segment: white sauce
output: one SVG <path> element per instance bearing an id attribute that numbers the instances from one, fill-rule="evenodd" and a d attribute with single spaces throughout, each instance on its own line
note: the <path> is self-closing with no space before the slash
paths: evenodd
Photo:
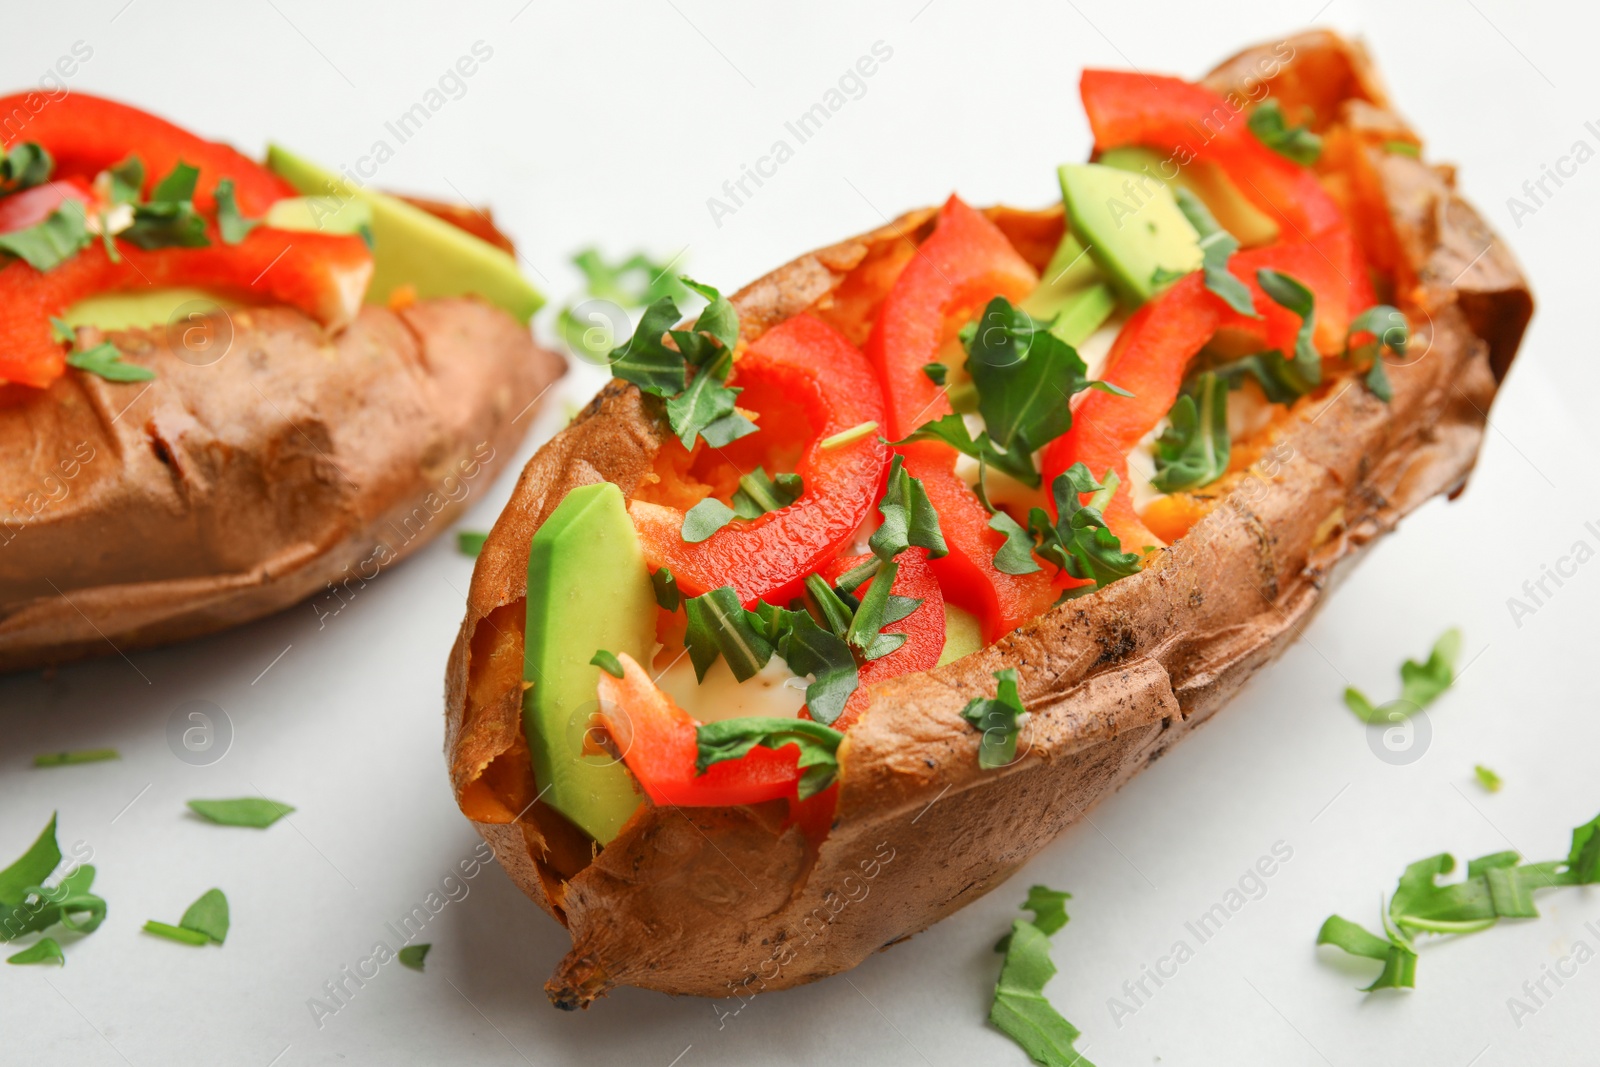
<path id="1" fill-rule="evenodd" d="M 691 659 L 685 653 L 657 678 L 657 685 L 694 718 L 704 722 L 751 716 L 795 718 L 805 702 L 805 680 L 792 674 L 780 657 L 774 655 L 763 670 L 744 683 L 738 683 L 724 659 L 720 658 L 708 669 L 704 683 L 697 683 Z"/>

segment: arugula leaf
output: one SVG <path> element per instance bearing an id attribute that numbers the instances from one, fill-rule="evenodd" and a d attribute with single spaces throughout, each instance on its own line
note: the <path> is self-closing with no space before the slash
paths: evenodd
<path id="1" fill-rule="evenodd" d="M 1211 372 L 1235 389 L 1240 387 L 1246 378 L 1252 378 L 1258 383 L 1269 402 L 1288 405 L 1315 388 L 1316 382 L 1307 382 L 1300 374 L 1295 364 L 1284 358 L 1280 352 L 1272 350 L 1247 356 L 1212 367 Z"/>
<path id="2" fill-rule="evenodd" d="M 665 398 L 668 422 L 686 449 L 700 436 L 715 448 L 756 431 L 755 425 L 734 409 L 739 389 L 725 386 L 738 336 L 738 313 L 717 290 L 682 276 L 681 283 L 710 301 L 692 329 L 679 330 L 670 328 L 682 317 L 671 296 L 663 296 L 650 305 L 628 343 L 611 351 L 612 375 L 631 382 L 646 392 Z M 677 349 L 667 348 L 664 336 L 671 336 Z"/>
<path id="3" fill-rule="evenodd" d="M 55 886 L 47 887 L 36 884 L 23 887 L 17 903 L 6 907 L 7 914 L 0 924 L 0 942 L 13 940 L 28 933 L 43 930 L 58 924 L 72 931 L 87 934 L 98 928 L 106 917 L 107 905 L 103 899 L 89 892 L 95 876 L 95 868 L 91 865 L 80 865 L 70 871 Z"/>
<path id="4" fill-rule="evenodd" d="M 55 962 L 64 966 L 66 960 L 59 944 L 54 938 L 46 937 L 41 939 L 33 945 L 8 957 L 6 962 L 10 964 L 26 965 L 47 962 Z"/>
<path id="5" fill-rule="evenodd" d="M 835 722 L 843 712 L 849 698 L 859 686 L 858 668 L 849 646 L 843 639 L 817 625 L 808 612 L 789 612 L 786 629 L 777 639 L 777 650 L 794 674 L 813 677 L 806 690 L 806 700 L 809 713 L 816 722 L 826 725 Z"/>
<path id="6" fill-rule="evenodd" d="M 961 414 L 951 413 L 921 425 L 907 437 L 892 444 L 901 444 L 924 440 L 938 440 L 955 448 L 960 452 L 980 461 L 981 468 L 992 467 L 1027 485 L 1038 486 L 1040 479 L 1031 452 L 1011 452 L 1004 449 L 991 439 L 986 431 L 981 431 L 974 437 Z M 981 480 L 978 489 L 980 497 L 985 496 Z"/>
<path id="7" fill-rule="evenodd" d="M 1169 187 L 1174 191 L 1177 206 L 1200 236 L 1199 247 L 1202 253 L 1202 268 L 1206 288 L 1218 296 L 1234 310 L 1240 314 L 1259 318 L 1249 288 L 1227 268 L 1229 259 L 1240 248 L 1240 242 L 1219 224 L 1204 203 L 1186 188 L 1175 184 Z"/>
<path id="8" fill-rule="evenodd" d="M 1376 937 L 1361 927 L 1338 916 L 1330 916 L 1318 934 L 1318 944 L 1333 944 L 1352 954 L 1385 961 L 1385 969 L 1367 990 L 1414 986 L 1416 950 L 1410 938 L 1423 932 L 1442 935 L 1472 933 L 1495 925 L 1500 918 L 1534 918 L 1539 914 L 1532 895 L 1538 889 L 1600 882 L 1600 818 L 1574 828 L 1568 859 L 1525 864 L 1515 851 L 1504 851 L 1476 858 L 1468 864 L 1463 881 L 1440 884 L 1440 878 L 1454 871 L 1455 859 L 1445 852 L 1408 864 L 1382 916 L 1387 939 Z"/>
<path id="9" fill-rule="evenodd" d="M 260 797 L 245 797 L 229 799 L 199 799 L 187 801 L 187 807 L 208 821 L 221 825 L 254 828 L 266 828 L 296 809 L 290 805 Z"/>
<path id="10" fill-rule="evenodd" d="M 702 774 L 711 766 L 719 762 L 742 757 L 757 745 L 775 750 L 789 744 L 797 745 L 800 752 L 798 765 L 802 772 L 799 788 L 799 798 L 804 799 L 822 791 L 832 784 L 838 773 L 837 748 L 845 735 L 820 722 L 759 716 L 725 720 L 702 724 L 697 729 L 697 771 Z"/>
<path id="11" fill-rule="evenodd" d="M 671 612 L 678 610 L 683 598 L 674 576 L 668 567 L 660 567 L 651 573 L 651 579 L 657 603 L 664 610 Z"/>
<path id="12" fill-rule="evenodd" d="M 948 548 L 939 526 L 939 518 L 920 480 L 909 475 L 904 466 L 903 457 L 897 454 L 892 461 L 884 495 L 879 504 L 882 523 L 869 540 L 869 547 L 879 560 L 887 562 L 910 546 L 922 547 L 928 551 L 929 558 L 939 558 L 948 554 Z"/>
<path id="13" fill-rule="evenodd" d="M 1061 1015 L 1043 995 L 1043 989 L 1057 971 L 1050 957 L 1049 937 L 1032 923 L 1019 919 L 1014 921 L 989 1017 L 990 1022 L 1013 1039 L 1034 1061 L 1047 1067 L 1094 1067 L 1072 1046 L 1082 1033 Z"/>
<path id="14" fill-rule="evenodd" d="M 805 580 L 805 587 L 820 611 L 829 630 L 839 637 L 846 637 L 854 620 L 854 607 L 845 601 L 836 590 L 832 587 L 819 574 L 811 574 Z"/>
<path id="15" fill-rule="evenodd" d="M 1288 274 L 1267 268 L 1257 270 L 1257 283 L 1270 299 L 1301 318 L 1301 326 L 1297 332 L 1294 353 L 1290 361 L 1297 376 L 1308 385 L 1307 391 L 1321 382 L 1321 357 L 1314 345 L 1315 315 L 1315 296 L 1307 287 Z"/>
<path id="16" fill-rule="evenodd" d="M 1052 935 L 1066 925 L 1070 919 L 1065 910 L 1065 901 L 1073 898 L 1070 892 L 1054 890 L 1044 885 L 1037 884 L 1030 887 L 1027 899 L 1021 907 L 1034 913 L 1033 925 L 1046 935 Z M 995 944 L 995 952 L 1006 952 L 1012 938 L 1009 932 Z"/>
<path id="17" fill-rule="evenodd" d="M 225 245 L 238 245 L 264 220 L 245 218 L 239 210 L 235 197 L 234 181 L 230 177 L 217 181 L 214 193 L 217 206 L 216 218 L 220 237 Z"/>
<path id="18" fill-rule="evenodd" d="M 792 473 L 780 473 L 775 478 L 768 475 L 761 465 L 753 471 L 740 477 L 737 489 L 733 496 L 733 511 L 739 518 L 752 519 L 770 511 L 776 511 L 793 503 L 803 492 L 803 481 L 800 475 Z"/>
<path id="19" fill-rule="evenodd" d="M 736 511 L 714 497 L 708 496 L 687 510 L 681 529 L 681 538 L 688 543 L 702 543 L 723 528 L 737 516 Z"/>
<path id="20" fill-rule="evenodd" d="M 144 932 L 192 946 L 206 946 L 211 940 L 206 934 L 154 920 L 149 920 L 141 927 Z"/>
<path id="21" fill-rule="evenodd" d="M 912 598 L 892 598 L 891 591 L 898 572 L 898 563 L 892 560 L 885 563 L 874 578 L 870 589 L 862 599 L 845 636 L 848 643 L 861 652 L 863 660 L 870 661 L 886 656 L 904 645 L 908 638 L 906 634 L 887 634 L 880 632 L 892 621 L 887 617 L 891 599 L 906 601 Z M 911 603 L 911 611 L 922 602 L 917 600 Z"/>
<path id="22" fill-rule="evenodd" d="M 1280 103 L 1275 99 L 1269 98 L 1254 108 L 1247 121 L 1247 126 L 1263 145 L 1290 160 L 1303 166 L 1310 166 L 1316 163 L 1322 150 L 1322 139 L 1306 125 L 1289 125 Z"/>
<path id="23" fill-rule="evenodd" d="M 54 166 L 53 158 L 46 148 L 34 142 L 21 142 L 14 145 L 7 151 L 0 151 L 0 196 L 7 195 L 44 184 L 48 181 Z"/>
<path id="24" fill-rule="evenodd" d="M 220 889 L 214 888 L 207 891 L 186 910 L 179 924 L 182 928 L 202 935 L 207 939 L 219 945 L 224 943 L 230 924 L 229 906 L 224 894 Z"/>
<path id="25" fill-rule="evenodd" d="M 57 818 L 54 812 L 48 823 L 28 849 L 16 860 L 0 872 L 0 905 L 8 909 L 22 903 L 29 887 L 41 884 L 54 870 L 62 858 L 56 836 Z"/>
<path id="26" fill-rule="evenodd" d="M 1365 992 L 1388 988 L 1414 988 L 1417 953 L 1411 946 L 1400 941 L 1377 937 L 1359 925 L 1336 915 L 1330 915 L 1318 932 L 1316 945 L 1334 945 L 1350 954 L 1383 961 L 1383 969 L 1370 985 L 1361 988 Z"/>
<path id="27" fill-rule="evenodd" d="M 419 972 L 424 971 L 424 960 L 431 948 L 431 943 L 420 943 L 402 947 L 397 955 L 397 959 L 402 965 Z"/>
<path id="28" fill-rule="evenodd" d="M 91 243 L 93 238 L 88 229 L 82 206 L 76 199 L 65 202 L 43 221 L 32 226 L 0 235 L 0 250 L 23 260 L 40 272 L 47 272 L 73 256 Z"/>
<path id="29" fill-rule="evenodd" d="M 624 677 L 624 670 L 615 653 L 603 649 L 597 651 L 589 662 L 614 677 L 619 679 Z"/>
<path id="30" fill-rule="evenodd" d="M 1376 707 L 1360 690 L 1349 686 L 1344 693 L 1344 703 L 1358 718 L 1367 723 L 1399 722 L 1432 704 L 1454 682 L 1455 666 L 1461 650 L 1462 635 L 1459 629 L 1451 628 L 1443 633 L 1435 642 L 1425 663 L 1407 659 L 1400 669 L 1402 684 L 1400 696 L 1395 700 Z"/>
<path id="31" fill-rule="evenodd" d="M 970 700 L 960 715 L 980 731 L 979 766 L 985 770 L 1001 768 L 1015 761 L 1020 726 L 1027 713 L 1020 700 L 1017 689 L 1017 677 L 1015 667 L 994 672 L 998 683 L 995 698 L 977 697 Z"/>
<path id="32" fill-rule="evenodd" d="M 1053 524 L 1046 509 L 1035 507 L 1030 510 L 1029 527 L 1039 543 L 1038 553 L 1075 578 L 1094 581 L 1096 589 L 1139 572 L 1140 556 L 1123 552 L 1118 537 L 1107 528 L 1100 510 L 1113 496 L 1121 480 L 1109 469 L 1103 483 L 1097 482 L 1084 464 L 1079 462 L 1057 477 L 1051 486 L 1058 518 Z M 1081 503 L 1080 496 L 1085 493 L 1094 493 L 1088 504 Z"/>
<path id="33" fill-rule="evenodd" d="M 1398 355 L 1404 356 L 1409 340 L 1409 326 L 1402 312 L 1390 305 L 1376 305 L 1360 313 L 1351 321 L 1347 335 L 1345 358 L 1358 367 L 1367 366 L 1367 372 L 1364 380 L 1369 390 L 1386 403 L 1392 401 L 1393 393 L 1382 360 L 1382 352 L 1386 348 Z M 1357 346 L 1352 344 L 1352 339 L 1360 334 L 1371 334 L 1374 340 Z"/>
<path id="34" fill-rule="evenodd" d="M 104 341 L 90 349 L 81 349 L 68 355 L 66 362 L 70 366 L 110 381 L 121 382 L 146 381 L 156 378 L 155 372 L 147 367 L 124 361 L 121 351 L 108 341 Z"/>
<path id="35" fill-rule="evenodd" d="M 1228 382 L 1211 372 L 1204 372 L 1194 380 L 1192 392 L 1186 388 L 1169 413 L 1169 425 L 1155 442 L 1154 456 L 1157 472 L 1151 480 L 1152 487 L 1166 493 L 1205 486 L 1217 480 L 1227 471 L 1231 448 L 1227 419 Z"/>
<path id="36" fill-rule="evenodd" d="M 995 510 L 987 523 L 988 527 L 1004 535 L 1005 541 L 994 555 L 993 562 L 994 567 L 1003 573 L 1018 575 L 1033 573 L 1043 569 L 1033 556 L 1034 544 L 1032 534 L 1003 510 Z"/>
<path id="37" fill-rule="evenodd" d="M 120 759 L 120 753 L 114 748 L 93 749 L 37 754 L 33 760 L 33 766 L 37 768 L 61 766 Z"/>
<path id="38" fill-rule="evenodd" d="M 1487 791 L 1492 793 L 1500 791 L 1503 785 L 1501 777 L 1491 769 L 1481 763 L 1474 766 L 1475 777 L 1481 786 Z"/>
<path id="39" fill-rule="evenodd" d="M 140 198 L 145 180 L 145 169 L 139 157 L 131 154 L 127 159 L 103 171 L 97 178 L 97 183 L 103 179 L 106 184 L 106 198 L 113 204 L 136 204 Z"/>
<path id="40" fill-rule="evenodd" d="M 473 558 L 477 558 L 485 545 L 488 533 L 479 531 L 458 531 L 456 537 L 456 545 L 458 553 Z"/>
<path id="41" fill-rule="evenodd" d="M 195 168 L 181 161 L 154 186 L 147 203 L 134 202 L 133 223 L 117 235 L 145 251 L 169 247 L 205 247 L 211 244 L 205 232 L 205 219 L 194 209 L 193 198 L 199 171 Z M 142 177 L 143 169 L 141 164 L 138 172 Z"/>
<path id="42" fill-rule="evenodd" d="M 673 263 L 659 264 L 640 251 L 614 264 L 607 262 L 596 247 L 588 247 L 579 252 L 570 260 L 585 275 L 585 293 L 590 298 L 607 301 L 626 309 L 646 306 L 665 299 L 675 301 L 686 299 L 690 292 L 671 271 Z M 597 360 L 605 355 L 606 340 L 591 338 L 589 323 L 581 323 L 575 318 L 576 305 L 570 304 L 561 309 L 557 315 L 556 328 L 572 348 L 586 353 Z M 654 335 L 658 337 L 678 320 L 675 305 L 673 313 Z"/>
<path id="43" fill-rule="evenodd" d="M 743 608 L 737 593 L 731 586 L 724 586 L 684 601 L 688 624 L 684 639 L 698 680 L 704 682 L 705 675 L 719 654 L 725 658 L 736 679 L 742 683 L 765 667 L 774 652 L 773 644 L 751 624 L 750 613 Z"/>

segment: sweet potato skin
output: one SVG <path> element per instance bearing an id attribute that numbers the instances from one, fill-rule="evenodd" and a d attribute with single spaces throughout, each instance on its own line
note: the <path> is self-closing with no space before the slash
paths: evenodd
<path id="1" fill-rule="evenodd" d="M 0 409 L 0 670 L 22 669 L 187 639 L 269 614 L 318 593 L 330 597 L 326 613 L 388 566 L 445 528 L 511 455 L 532 420 L 527 405 L 565 370 L 560 356 L 536 347 L 528 331 L 503 312 L 475 299 L 427 300 L 398 312 L 369 306 L 336 338 L 291 308 L 246 308 L 229 311 L 233 342 L 220 361 L 203 365 L 180 358 L 181 339 L 165 329 L 113 333 L 117 346 L 158 375 L 149 382 L 113 383 L 74 370 L 24 404 Z"/>
<path id="2" fill-rule="evenodd" d="M 1397 281 L 1393 298 L 1415 325 L 1411 359 L 1391 369 L 1393 404 L 1339 381 L 1297 405 L 1260 461 L 1192 531 L 1138 575 L 1059 607 L 967 659 L 874 686 L 871 707 L 840 746 L 840 796 L 833 828 L 818 850 L 768 809 L 645 809 L 592 862 L 569 825 L 536 801 L 519 720 L 520 617 L 529 542 L 538 525 L 571 486 L 605 477 L 631 493 L 660 443 L 659 432 L 633 387 L 614 382 L 528 465 L 479 562 L 447 676 L 446 755 L 460 803 L 519 887 L 568 927 L 574 945 L 546 989 L 558 1007 L 579 1008 L 617 984 L 722 998 L 788 987 L 851 968 L 871 952 L 920 930 L 995 887 L 1083 812 L 1192 730 L 1289 644 L 1309 620 L 1338 565 L 1434 494 L 1459 492 L 1475 460 L 1488 409 L 1533 307 L 1514 260 L 1438 170 L 1381 147 L 1404 123 L 1390 112 L 1361 49 L 1325 32 L 1245 52 L 1219 67 L 1210 84 L 1225 92 L 1289 46 L 1295 58 L 1272 67 L 1272 91 L 1318 103 L 1355 132 L 1346 161 L 1353 187 L 1373 198 L 1364 235 Z M 924 209 L 870 234 L 801 257 L 735 296 L 746 340 L 803 309 L 826 316 L 851 334 L 883 294 L 862 279 L 924 235 L 933 213 Z M 1022 732 L 1019 761 L 1002 771 L 979 771 L 976 733 L 957 714 L 971 697 L 993 693 L 993 671 L 1016 666 L 1022 698 L 1033 714 Z M 990 210 L 1021 248 L 1060 230 L 1059 213 Z"/>

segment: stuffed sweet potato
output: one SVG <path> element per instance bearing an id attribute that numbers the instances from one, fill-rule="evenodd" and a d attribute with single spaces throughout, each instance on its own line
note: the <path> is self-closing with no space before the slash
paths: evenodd
<path id="1" fill-rule="evenodd" d="M 472 494 L 487 485 L 530 425 L 531 404 L 562 371 L 561 358 L 534 345 L 526 323 L 539 297 L 518 275 L 506 242 L 486 217 L 352 189 L 277 149 L 270 168 L 127 106 L 78 94 L 56 100 L 30 94 L 0 102 L 25 120 L 7 125 L 0 202 L 0 444 L 0 671 L 108 655 L 204 634 L 277 611 L 315 594 L 319 617 L 334 614 L 383 569 L 447 528 Z"/>
<path id="2" fill-rule="evenodd" d="M 956 200 L 798 259 L 735 294 L 736 343 L 718 302 L 667 347 L 650 318 L 616 359 L 617 379 L 529 463 L 481 555 L 447 677 L 446 755 L 459 804 L 523 891 L 568 927 L 574 945 L 546 989 L 558 1007 L 579 1008 L 619 983 L 704 996 L 747 996 L 840 972 L 993 889 L 1070 822 L 1206 718 L 1299 633 L 1343 562 L 1429 497 L 1461 491 L 1533 304 L 1514 261 L 1389 105 L 1360 47 L 1321 32 L 1240 53 L 1199 84 L 1088 71 L 1083 88 L 1101 162 L 1129 147 L 1177 160 L 1187 189 L 1156 194 L 1131 157 L 1131 208 L 1161 200 L 1146 229 L 1180 233 L 1182 250 L 1100 250 L 1062 304 L 1072 231 L 1095 228 L 1103 170 L 1063 167 L 1066 210 L 972 212 Z M 550 633 L 532 611 L 564 577 L 543 554 L 614 496 L 627 512 L 648 572 L 602 603 L 569 599 L 568 626 L 656 594 L 655 646 L 619 629 L 613 647 L 594 647 L 590 705 L 570 707 L 572 758 L 623 768 L 645 798 L 626 797 L 609 824 L 563 792 L 537 710 L 555 687 Z M 745 657 L 744 685 L 785 654 L 808 708 L 754 744 L 704 699 L 691 716 L 663 691 L 682 643 L 702 676 Z M 1086 315 L 1093 330 L 1110 308 L 1100 284 L 1125 308 L 1100 376 L 1122 391 L 1091 391 L 1084 367 L 1041 336 Z M 656 378 L 676 350 L 698 380 L 729 374 L 716 335 L 728 341 L 737 404 L 686 426 L 685 382 Z M 1054 407 L 1019 416 L 1041 393 L 996 380 L 1048 357 L 1060 368 Z M 795 649 L 828 630 L 848 638 L 856 663 L 839 667 Z M 865 506 L 836 469 L 844 452 L 873 474 Z M 859 577 L 894 566 L 895 612 Z M 925 628 L 916 616 L 942 601 L 948 625 Z M 957 450 L 980 457 L 975 491 Z M 972 380 L 952 368 L 958 337 Z M 1053 326 L 1020 311 L 1053 307 Z M 962 645 L 960 620 L 982 636 Z"/>

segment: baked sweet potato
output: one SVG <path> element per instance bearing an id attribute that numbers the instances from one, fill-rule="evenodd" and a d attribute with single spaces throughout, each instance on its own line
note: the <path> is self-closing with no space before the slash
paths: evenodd
<path id="1" fill-rule="evenodd" d="M 201 365 L 173 330 L 131 330 L 112 335 L 117 347 L 157 373 L 153 381 L 117 383 L 74 371 L 19 404 L 0 408 L 0 670 L 13 670 L 135 649 L 205 634 L 272 613 L 315 594 L 330 595 L 328 612 L 390 564 L 444 530 L 511 454 L 532 420 L 528 407 L 565 368 L 559 356 L 535 346 L 526 327 L 482 301 L 461 298 L 422 301 L 400 311 L 369 306 L 336 337 L 296 310 L 278 307 L 236 309 L 213 328 L 231 332 L 231 347 L 219 361 Z"/>
<path id="2" fill-rule="evenodd" d="M 568 928 L 574 945 L 546 989 L 557 1007 L 580 1008 L 619 983 L 712 997 L 789 987 L 850 968 L 871 952 L 917 932 L 998 885 L 1067 825 L 1205 719 L 1299 634 L 1343 563 L 1431 496 L 1460 492 L 1482 442 L 1487 412 L 1533 308 L 1512 256 L 1453 189 L 1451 173 L 1392 146 L 1418 139 L 1391 110 L 1361 48 L 1322 32 L 1244 52 L 1209 75 L 1211 89 L 1250 94 L 1264 77 L 1289 114 L 1311 105 L 1326 141 L 1321 173 L 1351 217 L 1363 247 L 1413 326 L 1409 359 L 1390 369 L 1394 398 L 1387 405 L 1346 377 L 1299 401 L 1272 431 L 1271 447 L 1190 530 L 1136 575 L 1059 606 L 979 652 L 942 667 L 873 685 L 870 706 L 840 744 L 836 817 L 819 847 L 771 805 L 726 809 L 645 807 L 601 850 L 537 798 L 520 717 L 524 575 L 532 534 L 570 488 L 605 478 L 634 494 L 664 438 L 635 387 L 615 380 L 529 463 L 481 555 L 447 674 L 446 756 L 458 801 L 519 887 Z M 935 215 L 931 209 L 793 261 L 735 296 L 744 341 L 805 310 L 856 340 Z M 970 698 L 993 694 L 995 670 L 1014 666 L 1030 717 L 1021 734 L 1022 759 L 1000 771 L 979 770 L 979 735 L 959 714 Z M 987 214 L 1039 268 L 1062 233 L 1061 212 L 994 209 Z"/>

